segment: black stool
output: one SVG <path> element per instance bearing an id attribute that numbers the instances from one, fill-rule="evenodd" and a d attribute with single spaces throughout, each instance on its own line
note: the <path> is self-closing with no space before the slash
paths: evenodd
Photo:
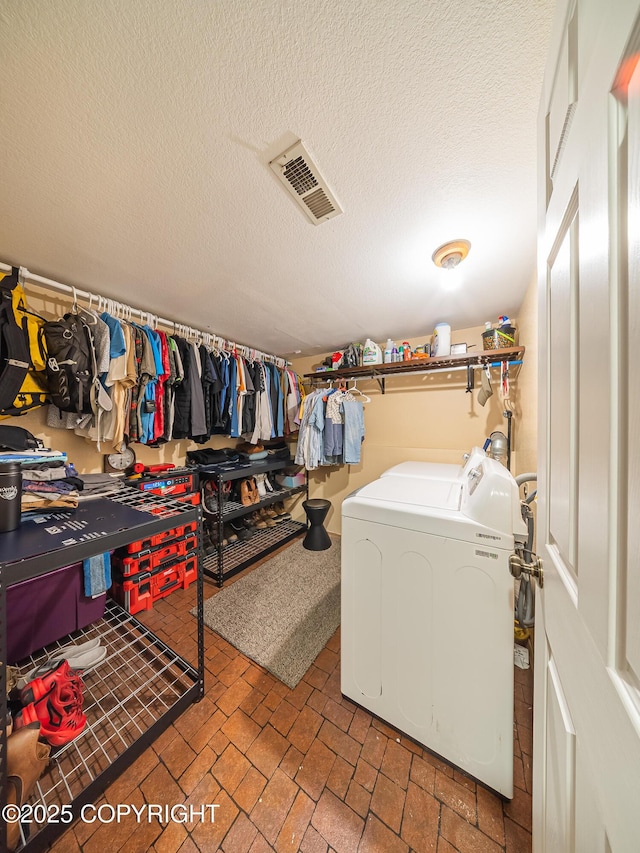
<path id="1" fill-rule="evenodd" d="M 324 499 L 312 499 L 304 501 L 302 505 L 306 513 L 310 526 L 303 541 L 303 547 L 309 550 L 316 551 L 321 551 L 330 548 L 332 544 L 330 537 L 323 525 L 324 520 L 331 506 L 331 501 Z"/>

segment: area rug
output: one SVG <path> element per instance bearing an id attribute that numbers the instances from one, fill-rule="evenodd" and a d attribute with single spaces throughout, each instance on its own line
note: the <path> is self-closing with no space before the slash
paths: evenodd
<path id="1" fill-rule="evenodd" d="M 294 688 L 340 624 L 340 539 L 332 536 L 332 548 L 318 552 L 303 549 L 302 540 L 297 540 L 288 548 L 204 602 L 204 620 L 206 625 L 224 638 L 245 655 L 265 668 L 290 688 Z"/>

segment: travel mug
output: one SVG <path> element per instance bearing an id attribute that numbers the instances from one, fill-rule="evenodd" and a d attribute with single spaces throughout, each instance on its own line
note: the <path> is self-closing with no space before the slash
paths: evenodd
<path id="1" fill-rule="evenodd" d="M 21 516 L 22 471 L 18 462 L 11 462 L 0 465 L 0 532 L 7 532 L 19 528 Z"/>

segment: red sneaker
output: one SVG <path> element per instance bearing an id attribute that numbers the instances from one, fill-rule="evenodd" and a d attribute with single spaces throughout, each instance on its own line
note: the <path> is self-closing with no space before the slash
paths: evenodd
<path id="1" fill-rule="evenodd" d="M 79 672 L 70 668 L 67 661 L 63 660 L 60 664 L 48 672 L 30 681 L 20 692 L 20 697 L 23 705 L 37 702 L 55 690 L 59 693 L 67 694 L 71 689 L 82 704 L 83 683 Z M 66 698 L 62 700 L 67 705 Z"/>
<path id="2" fill-rule="evenodd" d="M 86 724 L 86 717 L 82 712 L 79 704 L 72 705 L 68 711 L 57 708 L 52 700 L 54 695 L 53 690 L 50 695 L 36 703 L 31 703 L 22 708 L 15 718 L 15 728 L 19 729 L 36 721 L 40 723 L 40 734 L 51 746 L 61 746 L 68 743 L 80 735 Z"/>

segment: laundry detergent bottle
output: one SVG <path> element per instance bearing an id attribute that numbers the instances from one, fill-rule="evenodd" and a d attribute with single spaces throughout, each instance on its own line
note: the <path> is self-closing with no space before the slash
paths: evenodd
<path id="1" fill-rule="evenodd" d="M 374 365 L 383 363 L 383 355 L 380 346 L 368 338 L 365 342 L 363 352 L 363 365 Z"/>
<path id="2" fill-rule="evenodd" d="M 385 346 L 384 355 L 384 363 L 391 363 L 393 360 L 393 350 L 396 344 L 390 339 L 388 339 Z"/>

